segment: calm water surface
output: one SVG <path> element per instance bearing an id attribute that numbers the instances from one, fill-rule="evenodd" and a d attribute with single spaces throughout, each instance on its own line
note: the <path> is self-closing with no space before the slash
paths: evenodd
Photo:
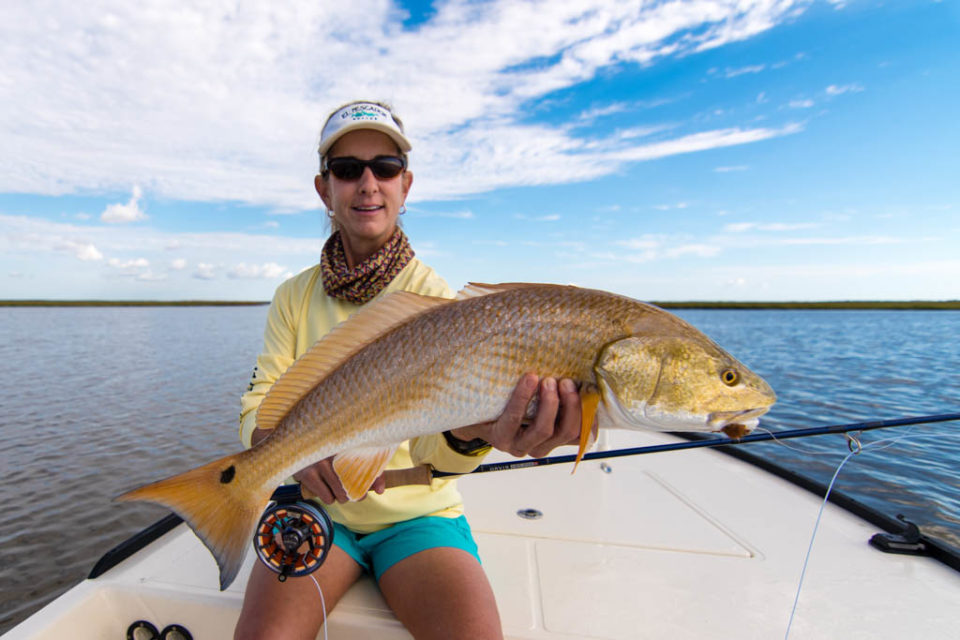
<path id="1" fill-rule="evenodd" d="M 7 377 L 0 399 L 0 466 L 3 473 L 0 494 L 5 517 L 0 522 L 0 634 L 83 578 L 103 552 L 167 513 L 161 508 L 140 504 L 112 505 L 111 498 L 136 485 L 183 470 L 238 449 L 237 426 L 238 401 L 259 350 L 267 308 L 260 307 L 80 308 L 0 308 L 0 360 Z M 914 415 L 960 412 L 960 312 L 864 311 L 686 311 L 678 312 L 768 380 L 780 399 L 762 425 L 774 430 Z M 878 452 L 867 449 L 844 466 L 837 488 L 890 515 L 904 513 L 931 534 L 960 549 L 960 422 L 870 432 L 862 438 L 866 444 L 907 434 L 893 446 Z M 789 441 L 791 449 L 770 442 L 744 446 L 826 483 L 847 451 L 842 435 Z"/>

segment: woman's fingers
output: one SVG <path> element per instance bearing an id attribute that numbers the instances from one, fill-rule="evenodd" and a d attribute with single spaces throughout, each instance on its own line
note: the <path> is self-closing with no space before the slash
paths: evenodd
<path id="1" fill-rule="evenodd" d="M 350 501 L 332 465 L 333 456 L 322 460 L 294 474 L 294 478 L 312 494 L 327 505 L 335 502 L 344 503 Z"/>
<path id="2" fill-rule="evenodd" d="M 519 453 L 514 455 L 527 455 L 535 448 L 552 439 L 556 426 L 556 420 L 559 409 L 559 397 L 556 379 L 547 376 L 540 381 L 539 394 L 536 413 L 529 425 L 518 430 L 516 434 L 515 448 Z"/>
<path id="3" fill-rule="evenodd" d="M 575 384 L 569 379 L 557 380 L 551 377 L 545 377 L 537 383 L 537 378 L 532 374 L 528 374 L 520 380 L 511 397 L 505 410 L 496 423 L 496 440 L 490 442 L 496 447 L 517 456 L 532 455 L 536 457 L 543 457 L 558 446 L 579 441 L 581 414 L 580 398 Z M 522 424 L 526 409 L 538 389 L 536 414 L 527 426 Z"/>
<path id="4" fill-rule="evenodd" d="M 558 406 L 553 418 L 553 429 L 549 433 L 548 437 L 532 447 L 529 452 L 533 457 L 543 457 L 549 454 L 555 447 L 578 442 L 579 438 L 581 419 L 581 408 L 580 397 L 575 384 L 569 379 L 563 379 L 557 384 Z"/>

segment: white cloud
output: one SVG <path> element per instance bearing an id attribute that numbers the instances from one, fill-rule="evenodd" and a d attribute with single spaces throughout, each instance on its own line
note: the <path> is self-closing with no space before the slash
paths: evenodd
<path id="1" fill-rule="evenodd" d="M 648 235 L 643 237 L 630 239 L 616 242 L 615 244 L 621 246 L 634 250 L 650 250 L 659 248 L 661 244 L 661 240 L 657 238 Z"/>
<path id="2" fill-rule="evenodd" d="M 842 95 L 846 93 L 858 93 L 865 90 L 863 86 L 855 83 L 851 84 L 845 85 L 834 85 L 832 84 L 826 87 L 825 91 L 828 95 L 833 96 Z"/>
<path id="3" fill-rule="evenodd" d="M 115 258 L 110 258 L 108 261 L 109 266 L 118 269 L 125 270 L 149 267 L 149 262 L 146 258 L 141 258 L 126 260 L 122 260 Z"/>
<path id="4" fill-rule="evenodd" d="M 410 210 L 410 212 L 418 218 L 444 218 L 468 220 L 476 218 L 473 212 L 469 210 L 451 211 L 436 211 Z"/>
<path id="5" fill-rule="evenodd" d="M 789 107 L 795 109 L 806 109 L 811 108 L 816 105 L 813 100 L 809 99 L 794 99 L 796 100 L 791 100 L 788 104 Z"/>
<path id="6" fill-rule="evenodd" d="M 204 280 L 211 280 L 216 277 L 214 273 L 215 266 L 207 263 L 199 263 L 193 275 L 194 278 Z"/>
<path id="7" fill-rule="evenodd" d="M 519 3 L 511 0 L 438 3 L 430 21 L 413 29 L 403 28 L 401 11 L 385 0 L 359 0 L 349 3 L 197 3 L 145 0 L 136 3 L 102 0 L 95 11 L 81 3 L 54 1 L 47 3 L 0 3 L 0 149 L 0 192 L 55 194 L 115 189 L 138 183 L 160 198 L 203 201 L 227 200 L 271 206 L 280 211 L 299 211 L 315 206 L 313 143 L 325 112 L 358 94 L 387 98 L 397 107 L 414 139 L 415 199 L 451 198 L 505 186 L 571 182 L 612 174 L 625 163 L 756 141 L 797 131 L 784 128 L 696 132 L 652 145 L 623 148 L 623 140 L 596 140 L 574 134 L 580 119 L 572 115 L 568 126 L 532 127 L 527 107 L 555 92 L 586 82 L 605 70 L 627 64 L 646 65 L 743 40 L 791 19 L 808 6 L 808 0 L 706 0 L 652 3 L 602 2 L 585 11 L 582 2 Z M 137 197 L 104 211 L 104 220 L 143 220 Z M 620 109 L 616 103 L 596 105 L 592 118 Z M 458 179 L 448 180 L 450 166 L 459 166 Z"/>
<path id="8" fill-rule="evenodd" d="M 131 198 L 126 204 L 109 204 L 99 218 L 104 222 L 111 223 L 126 223 L 148 219 L 146 215 L 139 207 L 139 201 L 142 196 L 142 189 L 138 186 L 134 186 Z"/>
<path id="9" fill-rule="evenodd" d="M 723 249 L 721 245 L 702 242 L 688 242 L 684 236 L 650 235 L 646 235 L 639 237 L 615 242 L 614 245 L 624 247 L 632 252 L 625 255 L 608 254 L 608 258 L 614 260 L 623 260 L 634 263 L 642 263 L 665 258 L 672 259 L 690 256 L 694 257 L 707 258 L 719 255 Z"/>
<path id="10" fill-rule="evenodd" d="M 737 165 L 733 166 L 718 166 L 713 169 L 714 172 L 722 173 L 735 172 L 745 171 L 749 169 L 749 167 L 745 165 Z"/>
<path id="11" fill-rule="evenodd" d="M 146 282 L 161 282 L 167 280 L 167 276 L 165 274 L 161 274 L 155 273 L 148 269 L 147 271 L 141 273 L 136 276 L 136 280 Z"/>
<path id="12" fill-rule="evenodd" d="M 170 264 L 170 268 L 174 270 L 184 270 L 187 265 L 187 260 L 182 258 L 171 260 Z"/>
<path id="13" fill-rule="evenodd" d="M 610 155 L 623 160 L 648 160 L 672 155 L 725 147 L 759 141 L 796 133 L 804 129 L 801 123 L 791 123 L 776 129 L 766 128 L 748 129 L 732 128 L 709 131 L 684 136 L 676 139 L 640 146 Z"/>
<path id="14" fill-rule="evenodd" d="M 669 248 L 665 252 L 666 256 L 672 258 L 690 255 L 698 257 L 712 257 L 718 255 L 722 250 L 720 246 L 699 243 L 695 244 L 687 244 Z"/>
<path id="15" fill-rule="evenodd" d="M 767 68 L 765 64 L 759 64 L 757 65 L 750 65 L 733 69 L 727 68 L 725 72 L 725 78 L 731 78 L 746 74 L 755 74 L 763 71 Z"/>
<path id="16" fill-rule="evenodd" d="M 252 264 L 240 263 L 236 265 L 227 272 L 227 277 L 234 279 L 274 279 L 285 275 L 288 277 L 292 274 L 287 271 L 287 268 L 272 262 L 258 265 Z"/>
<path id="17" fill-rule="evenodd" d="M 577 116 L 577 120 L 581 123 L 589 123 L 606 116 L 626 111 L 630 108 L 626 102 L 614 102 L 607 105 L 594 107 L 582 112 Z"/>
<path id="18" fill-rule="evenodd" d="M 109 258 L 106 263 L 111 269 L 113 275 L 125 277 L 132 277 L 141 280 L 148 279 L 154 275 L 149 269 L 150 263 L 145 257 L 122 260 L 118 258 Z"/>
<path id="19" fill-rule="evenodd" d="M 779 232 L 815 228 L 819 226 L 819 223 L 768 223 L 742 222 L 740 223 L 730 223 L 724 226 L 723 231 L 731 233 L 739 233 L 749 231 L 772 231 Z"/>
<path id="20" fill-rule="evenodd" d="M 525 214 L 515 214 L 514 217 L 519 220 L 524 220 L 538 222 L 554 222 L 560 220 L 561 216 L 558 214 L 548 214 L 537 216 L 532 216 Z"/>
<path id="21" fill-rule="evenodd" d="M 104 256 L 97 244 L 103 246 L 96 233 L 88 228 L 64 223 L 52 222 L 26 216 L 13 216 L 0 214 L 0 255 L 22 254 L 32 256 L 51 252 L 71 254 L 80 261 L 93 262 L 102 260 Z"/>
<path id="22" fill-rule="evenodd" d="M 98 261 L 103 259 L 103 255 L 93 244 L 89 243 L 80 242 L 73 240 L 62 240 L 55 245 L 56 249 L 72 253 L 78 259 L 82 261 Z"/>
<path id="23" fill-rule="evenodd" d="M 653 125 L 651 126 L 642 126 L 619 130 L 616 135 L 621 140 L 630 140 L 643 137 L 647 137 L 651 135 L 662 131 L 671 127 L 667 125 Z"/>

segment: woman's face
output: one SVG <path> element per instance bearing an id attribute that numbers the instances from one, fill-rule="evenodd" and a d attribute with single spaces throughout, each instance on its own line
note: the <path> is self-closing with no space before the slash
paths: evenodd
<path id="1" fill-rule="evenodd" d="M 410 171 L 405 171 L 390 179 L 379 179 L 373 173 L 370 167 L 366 167 L 358 180 L 351 181 L 341 180 L 330 172 L 325 180 L 320 175 L 315 178 L 316 189 L 327 208 L 331 211 L 340 230 L 348 258 L 354 263 L 363 260 L 385 244 L 394 233 L 400 208 L 404 202 L 414 177 Z M 363 160 L 371 160 L 378 156 L 400 156 L 396 145 L 386 134 L 371 130 L 357 130 L 346 134 L 336 142 L 327 155 L 328 159 L 351 156 Z"/>

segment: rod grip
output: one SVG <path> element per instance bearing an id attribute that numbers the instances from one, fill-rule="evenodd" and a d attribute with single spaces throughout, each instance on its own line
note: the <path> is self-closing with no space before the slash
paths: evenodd
<path id="1" fill-rule="evenodd" d="M 429 464 L 423 464 L 418 466 L 405 469 L 400 469 L 388 470 L 384 472 L 384 476 L 386 488 L 409 485 L 430 485 L 432 480 L 432 470 Z"/>

